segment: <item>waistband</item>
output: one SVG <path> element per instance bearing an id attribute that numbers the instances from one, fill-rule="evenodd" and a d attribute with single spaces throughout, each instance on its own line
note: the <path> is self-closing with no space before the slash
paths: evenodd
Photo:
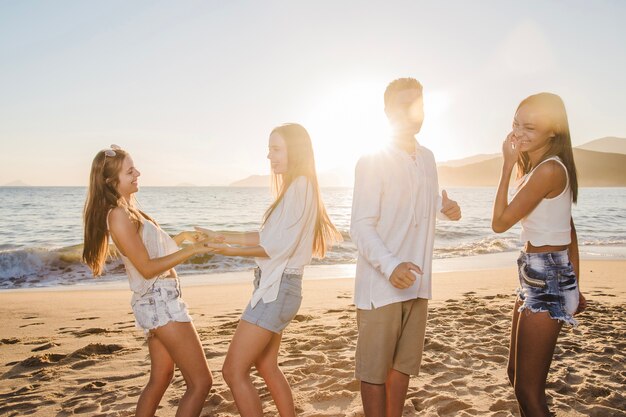
<path id="1" fill-rule="evenodd" d="M 153 286 L 164 287 L 178 287 L 180 283 L 178 279 L 176 278 L 159 278 L 154 282 Z"/>
<path id="2" fill-rule="evenodd" d="M 283 272 L 283 275 L 296 275 L 301 277 L 303 275 L 304 269 L 305 268 L 285 268 Z M 261 275 L 261 270 L 259 266 L 255 267 L 254 272 L 255 277 L 260 277 Z"/>
<path id="3" fill-rule="evenodd" d="M 569 263 L 569 257 L 568 250 L 564 250 L 560 251 L 550 252 L 530 253 L 522 251 L 520 253 L 519 259 L 530 263 L 542 262 L 551 265 L 565 265 Z"/>

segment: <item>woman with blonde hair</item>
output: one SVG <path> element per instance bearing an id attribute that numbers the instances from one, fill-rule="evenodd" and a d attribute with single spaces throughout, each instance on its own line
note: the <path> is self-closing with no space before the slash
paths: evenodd
<path id="1" fill-rule="evenodd" d="M 136 207 L 134 195 L 138 190 L 138 178 L 140 174 L 128 153 L 114 145 L 97 153 L 92 163 L 88 193 L 84 209 L 84 243 L 83 260 L 97 276 L 102 275 L 109 248 L 110 235 L 124 263 L 133 295 L 131 303 L 137 326 L 147 334 L 151 365 L 150 379 L 139 397 L 135 415 L 139 417 L 154 416 L 160 401 L 174 374 L 175 364 L 179 367 L 188 387 L 178 406 L 176 417 L 198 417 L 212 384 L 212 379 L 200 340 L 184 303 L 180 296 L 180 283 L 174 267 L 195 254 L 209 252 L 208 248 L 199 239 L 202 235 L 197 232 L 183 232 L 172 238 L 160 228 L 154 220 Z M 186 240 L 192 242 L 180 250 L 179 245 Z"/>
<path id="2" fill-rule="evenodd" d="M 254 290 L 252 298 L 242 316 L 229 347 L 223 368 L 223 376 L 231 390 L 240 414 L 244 417 L 262 416 L 262 405 L 258 394 L 250 379 L 250 370 L 253 365 L 264 380 L 282 417 L 295 416 L 293 397 L 288 383 L 278 366 L 278 354 L 283 330 L 295 316 L 301 304 L 302 278 L 304 266 L 310 263 L 312 256 L 324 257 L 328 244 L 341 238 L 327 214 L 320 194 L 311 139 L 305 129 L 300 124 L 285 124 L 274 129 L 269 136 L 269 152 L 267 157 L 270 161 L 273 174 L 273 187 L 276 197 L 265 213 L 261 230 L 241 233 L 219 232 L 198 228 L 212 239 L 224 242 L 206 244 L 217 253 L 228 256 L 254 256 L 258 266 L 255 271 Z"/>

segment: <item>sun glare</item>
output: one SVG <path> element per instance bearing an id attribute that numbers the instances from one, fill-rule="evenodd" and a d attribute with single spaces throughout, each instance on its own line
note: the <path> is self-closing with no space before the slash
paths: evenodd
<path id="1" fill-rule="evenodd" d="M 349 182 L 358 158 L 363 155 L 379 149 L 388 142 L 388 127 L 385 115 L 382 97 L 385 84 L 372 82 L 343 85 L 318 96 L 318 100 L 310 110 L 306 125 L 311 134 L 315 150 L 317 167 L 320 173 L 331 171 L 335 174 L 343 177 L 341 182 Z"/>
<path id="2" fill-rule="evenodd" d="M 318 172 L 335 175 L 340 184 L 351 184 L 354 167 L 357 161 L 362 155 L 376 151 L 389 142 L 389 127 L 384 113 L 383 94 L 386 83 L 363 82 L 349 85 L 343 85 L 318 96 L 318 100 L 310 110 L 305 125 L 311 134 L 315 151 Z M 448 93 L 441 91 L 424 91 L 425 121 L 418 140 L 433 151 L 437 160 L 446 160 L 453 150 L 448 139 L 451 133 L 449 126 L 448 113 L 451 101 Z"/>

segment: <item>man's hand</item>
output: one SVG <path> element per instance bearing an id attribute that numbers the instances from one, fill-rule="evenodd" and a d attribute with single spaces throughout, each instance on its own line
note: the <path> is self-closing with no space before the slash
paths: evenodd
<path id="1" fill-rule="evenodd" d="M 461 219 L 461 210 L 457 202 L 448 198 L 447 192 L 444 190 L 442 190 L 442 207 L 441 212 L 445 215 L 451 220 L 457 221 Z"/>
<path id="2" fill-rule="evenodd" d="M 403 262 L 398 265 L 394 270 L 392 274 L 389 279 L 391 284 L 395 287 L 401 289 L 405 289 L 411 286 L 415 282 L 416 278 L 414 274 L 418 274 L 422 275 L 423 273 L 420 267 L 416 265 L 411 262 Z"/>

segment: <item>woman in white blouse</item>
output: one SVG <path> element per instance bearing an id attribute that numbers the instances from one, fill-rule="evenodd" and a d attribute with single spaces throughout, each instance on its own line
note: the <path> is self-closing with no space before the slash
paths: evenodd
<path id="1" fill-rule="evenodd" d="M 323 258 L 327 245 L 334 240 L 339 240 L 340 236 L 328 217 L 320 195 L 311 140 L 306 130 L 299 124 L 285 124 L 274 129 L 270 134 L 268 155 L 273 173 L 273 188 L 276 198 L 265 213 L 261 230 L 241 233 L 225 232 L 215 232 L 207 229 L 197 228 L 219 243 L 207 244 L 216 253 L 228 256 L 254 256 L 258 266 L 255 271 L 254 290 L 251 300 L 243 314 L 231 342 L 222 370 L 224 378 L 231 390 L 240 414 L 245 417 L 263 415 L 260 398 L 250 379 L 250 370 L 253 365 L 265 381 L 281 417 L 296 416 L 291 390 L 287 381 L 278 366 L 278 354 L 283 330 L 296 315 L 302 300 L 301 290 L 303 267 L 311 262 L 312 254 Z"/>

